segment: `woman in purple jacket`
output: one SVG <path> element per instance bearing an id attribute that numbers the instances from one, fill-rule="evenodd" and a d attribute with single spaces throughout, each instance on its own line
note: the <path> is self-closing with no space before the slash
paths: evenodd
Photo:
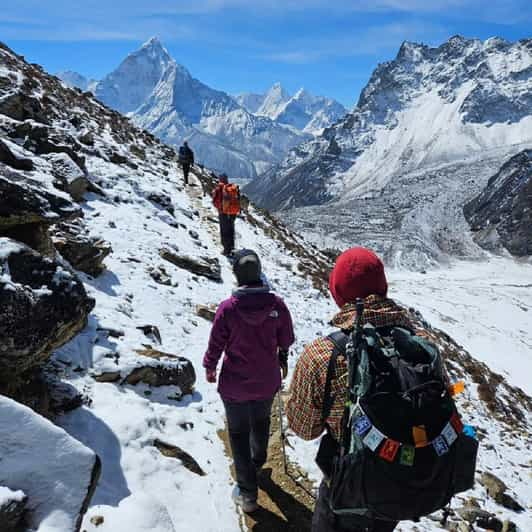
<path id="1" fill-rule="evenodd" d="M 235 255 L 233 268 L 239 287 L 229 299 L 222 302 L 218 308 L 211 331 L 208 348 L 203 360 L 207 382 L 216 383 L 216 368 L 221 355 L 225 352 L 219 378 L 218 390 L 224 403 L 237 480 L 237 486 L 233 494 L 234 501 L 247 513 L 257 510 L 257 474 L 266 461 L 269 436 L 270 416 L 273 399 L 281 384 L 281 369 L 286 372 L 286 361 L 289 347 L 294 341 L 292 321 L 289 311 L 281 298 L 270 292 L 270 288 L 263 283 L 260 260 L 256 253 L 250 250 L 242 250 Z"/>

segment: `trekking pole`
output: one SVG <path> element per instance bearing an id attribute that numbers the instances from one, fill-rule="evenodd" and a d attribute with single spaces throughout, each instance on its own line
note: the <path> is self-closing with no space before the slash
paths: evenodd
<path id="1" fill-rule="evenodd" d="M 282 387 L 278 393 L 278 404 L 279 414 L 280 436 L 281 446 L 283 458 L 283 462 L 284 470 L 285 474 L 288 474 L 288 466 L 286 453 L 285 438 L 286 436 L 284 431 L 283 422 L 283 408 L 281 394 Z"/>

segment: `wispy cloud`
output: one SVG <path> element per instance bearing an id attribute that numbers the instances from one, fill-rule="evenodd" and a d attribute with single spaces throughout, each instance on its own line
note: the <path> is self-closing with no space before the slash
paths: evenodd
<path id="1" fill-rule="evenodd" d="M 420 21 L 411 23 L 376 25 L 355 34 L 332 38 L 305 40 L 294 43 L 290 49 L 276 50 L 263 54 L 263 58 L 276 62 L 298 64 L 308 64 L 327 59 L 346 57 L 354 57 L 366 55 L 372 56 L 390 51 L 397 51 L 401 43 L 406 40 L 422 42 L 429 44 L 437 44 L 449 36 L 449 30 L 443 26 Z"/>

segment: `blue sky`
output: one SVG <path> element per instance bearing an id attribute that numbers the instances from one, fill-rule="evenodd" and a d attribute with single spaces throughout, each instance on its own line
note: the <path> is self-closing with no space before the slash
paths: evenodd
<path id="1" fill-rule="evenodd" d="M 511 40 L 532 37 L 532 0 L 184 0 L 86 0 L 77 2 L 70 0 L 3 0 L 0 15 L 0 39 L 31 61 L 41 64 L 51 72 L 70 69 L 98 79 L 116 67 L 125 56 L 153 35 L 158 36 L 174 58 L 188 68 L 194 76 L 211 86 L 232 93 L 244 91 L 262 92 L 278 80 L 291 92 L 302 86 L 315 93 L 333 96 L 349 107 L 354 104 L 377 63 L 393 59 L 403 39 L 437 45 L 455 34 L 484 39 L 496 35 Z"/>

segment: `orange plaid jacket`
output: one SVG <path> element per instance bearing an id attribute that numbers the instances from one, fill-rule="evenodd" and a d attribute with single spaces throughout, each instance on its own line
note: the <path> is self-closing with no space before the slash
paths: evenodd
<path id="1" fill-rule="evenodd" d="M 338 356 L 331 384 L 331 394 L 334 398 L 330 414 L 324 425 L 321 419 L 328 364 L 334 348 L 332 341 L 326 337 L 321 337 L 306 346 L 298 360 L 290 387 L 286 410 L 289 426 L 301 439 L 310 440 L 319 437 L 328 425 L 333 437 L 339 442 L 341 434 L 341 422 L 347 397 L 348 375 L 347 363 L 344 356 Z M 365 299 L 365 307 L 363 321 L 377 327 L 400 326 L 415 329 L 408 316 L 407 311 L 391 300 L 380 296 L 372 295 Z M 346 304 L 330 323 L 335 327 L 344 330 L 352 328 L 356 320 L 355 304 Z"/>

